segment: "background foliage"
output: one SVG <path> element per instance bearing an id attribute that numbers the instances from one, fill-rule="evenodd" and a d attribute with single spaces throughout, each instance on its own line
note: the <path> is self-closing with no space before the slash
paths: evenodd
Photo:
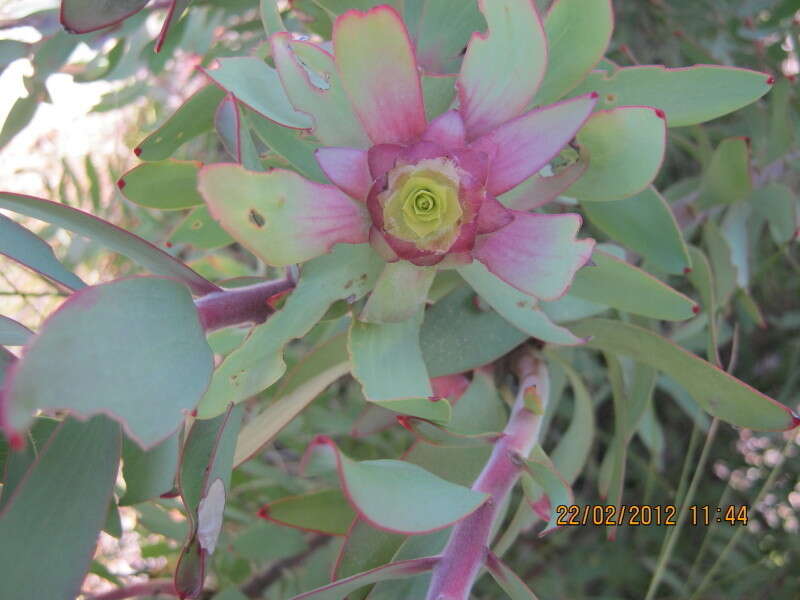
<path id="1" fill-rule="evenodd" d="M 164 185 L 157 171 L 138 173 L 143 183 L 137 186 L 126 171 L 141 160 L 229 161 L 229 154 L 213 127 L 213 112 L 223 97 L 196 68 L 222 57 L 263 53 L 265 33 L 255 0 L 198 0 L 173 28 L 160 54 L 152 53 L 166 3 L 157 2 L 110 31 L 74 36 L 61 31 L 54 2 L 7 2 L 1 6 L 0 68 L 7 70 L 0 83 L 24 81 L 0 131 L 3 187 L 38 194 L 92 212 L 162 246 L 214 281 L 273 274 L 211 221 L 192 187 L 193 163 L 184 163 L 189 185 L 169 171 L 171 207 L 161 205 L 149 186 Z M 716 308 L 715 343 L 707 345 L 707 315 L 668 328 L 672 340 L 722 366 L 757 389 L 795 408 L 800 366 L 800 313 L 797 196 L 797 54 L 800 2 L 794 0 L 615 1 L 616 28 L 608 58 L 621 65 L 709 63 L 747 67 L 774 74 L 777 84 L 766 98 L 732 115 L 701 125 L 671 129 L 665 166 L 655 184 L 669 203 L 687 240 L 708 256 L 714 289 L 703 288 L 702 256 L 695 250 L 692 274 L 664 275 L 671 285 L 696 299 L 712 292 Z M 684 496 L 700 460 L 694 505 L 751 505 L 751 521 L 746 529 L 724 524 L 683 528 L 675 539 L 659 598 L 796 598 L 798 594 L 800 475 L 795 434 L 765 434 L 714 424 L 674 379 L 661 375 L 627 448 L 622 497 L 626 504 L 675 504 Z M 257 517 L 263 505 L 319 489 L 313 479 L 298 477 L 300 458 L 315 435 L 332 436 L 345 454 L 361 460 L 400 456 L 413 437 L 402 427 L 381 428 L 385 416 L 365 411 L 360 387 L 348 376 L 327 387 L 305 411 L 275 436 L 272 446 L 234 470 L 219 549 L 211 561 L 207 596 L 227 600 L 245 597 L 284 598 L 326 583 L 350 515 L 345 504 L 323 524 L 304 524 L 339 536 L 306 533 Z M 123 454 L 127 489 L 117 485 L 101 543 L 83 587 L 88 597 L 118 585 L 171 578 L 193 517 L 170 493 L 179 441 L 171 437 L 147 457 L 118 432 L 110 432 L 98 416 L 80 448 L 71 447 L 51 484 L 66 503 L 79 501 L 62 490 L 83 490 L 72 474 L 108 467 L 107 452 Z M 662 527 L 622 527 L 611 542 L 602 528 L 575 526 L 539 539 L 536 529 L 521 534 L 504 558 L 542 598 L 640 598 L 663 561 L 665 541 L 676 531 Z M 607 464 L 614 433 L 614 365 L 594 352 L 564 351 L 585 382 L 597 425 L 586 465 L 574 484 L 576 504 L 601 503 L 610 492 Z M 25 220 L 55 251 L 63 264 L 90 284 L 136 273 L 134 263 L 78 236 Z M 62 292 L 4 259 L 0 276 L 0 311 L 35 329 L 60 301 Z M 293 375 L 309 365 L 318 371 L 335 366 L 345 351 L 334 313 L 288 350 L 289 380 L 263 393 L 254 404 L 289 396 Z M 48 129 L 48 110 L 69 104 L 65 77 L 98 96 L 88 118 L 64 140 Z M 338 1 L 295 0 L 282 14 L 288 29 L 329 37 L 331 21 L 323 7 L 338 11 Z M 564 394 L 551 416 L 546 448 L 555 447 L 581 401 L 579 388 L 567 384 L 573 372 L 553 360 L 554 389 Z M 228 329 L 210 336 L 217 359 L 234 350 L 246 332 Z M 613 220 L 588 212 L 589 231 L 599 240 L 614 239 Z M 9 455 L 0 444 L 6 485 L 34 456 Z M 31 433 L 29 453 L 53 434 L 54 423 L 40 418 Z M 484 577 L 474 592 L 476 598 L 503 598 L 495 583 Z M 87 145 L 76 138 L 93 129 L 115 138 Z M 238 464 L 244 450 L 231 447 L 214 459 Z M 369 598 L 411 597 L 379 585 Z M 186 101 L 193 102 L 188 125 L 172 114 Z M 285 157 L 268 150 L 261 158 L 265 166 L 285 164 Z M 272 506 L 272 518 L 292 522 L 296 513 Z M 210 433 L 191 430 L 201 446 Z M 160 473 L 144 467 L 149 460 L 164 466 Z M 93 540 L 70 540 L 90 551 Z M 74 423 L 67 421 L 58 436 L 67 436 Z M 124 174 L 128 194 L 115 187 Z M 0 534 L 25 536 L 24 530 Z"/>

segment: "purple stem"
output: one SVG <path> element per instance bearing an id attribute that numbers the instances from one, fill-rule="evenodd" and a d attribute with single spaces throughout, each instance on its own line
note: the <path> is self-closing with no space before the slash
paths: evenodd
<path id="1" fill-rule="evenodd" d="M 293 288 L 295 284 L 293 280 L 288 279 L 272 280 L 247 286 L 232 288 L 210 293 L 195 300 L 195 304 L 199 314 L 202 325 L 206 331 L 212 331 L 226 327 L 246 323 L 261 323 L 274 311 L 267 302 L 271 297 Z"/>
<path id="2" fill-rule="evenodd" d="M 520 371 L 520 388 L 510 417 L 501 437 L 496 443 L 490 459 L 472 486 L 473 490 L 489 494 L 490 498 L 477 510 L 454 527 L 450 538 L 434 571 L 426 600 L 468 600 L 474 583 L 486 561 L 493 527 L 503 502 L 512 489 L 521 473 L 518 461 L 519 457 L 527 457 L 538 439 L 541 419 L 549 393 L 549 378 L 546 368 L 542 362 L 526 356 Z M 525 394 L 533 385 L 541 401 L 541 409 L 537 415 L 525 406 Z"/>

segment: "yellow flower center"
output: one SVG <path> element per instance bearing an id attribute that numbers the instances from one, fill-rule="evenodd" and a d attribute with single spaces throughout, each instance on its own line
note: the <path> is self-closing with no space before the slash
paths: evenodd
<path id="1" fill-rule="evenodd" d="M 390 173 L 388 189 L 384 193 L 383 212 L 385 229 L 391 234 L 398 238 L 415 243 L 419 248 L 427 250 L 446 250 L 452 243 L 458 233 L 458 227 L 462 212 L 458 197 L 458 172 L 452 162 L 441 159 L 428 159 L 417 164 L 398 167 Z"/>

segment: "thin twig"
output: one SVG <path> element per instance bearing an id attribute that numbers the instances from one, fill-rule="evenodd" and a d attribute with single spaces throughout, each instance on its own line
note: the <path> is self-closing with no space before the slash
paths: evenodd
<path id="1" fill-rule="evenodd" d="M 264 591 L 282 576 L 284 571 L 300 565 L 319 548 L 328 543 L 330 539 L 330 536 L 320 535 L 316 535 L 309 539 L 308 547 L 302 552 L 292 556 L 283 559 L 273 564 L 264 571 L 254 576 L 247 582 L 241 586 L 240 591 L 249 598 L 256 599 L 261 598 Z"/>

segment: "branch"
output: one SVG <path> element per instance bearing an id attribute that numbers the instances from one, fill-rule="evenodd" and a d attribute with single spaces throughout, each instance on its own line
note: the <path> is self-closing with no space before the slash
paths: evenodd
<path id="1" fill-rule="evenodd" d="M 163 595 L 178 597 L 178 595 L 172 579 L 159 579 L 146 582 L 118 588 L 102 594 L 94 596 L 90 596 L 88 600 L 123 600 L 129 598 Z"/>
<path id="2" fill-rule="evenodd" d="M 435 568 L 426 600 L 468 600 L 471 588 L 486 561 L 492 528 L 503 502 L 514 486 L 521 472 L 515 457 L 527 457 L 538 440 L 541 420 L 549 394 L 549 377 L 543 362 L 526 355 L 520 367 L 520 387 L 511 415 L 500 439 L 496 442 L 492 455 L 473 485 L 472 490 L 491 495 L 488 501 L 476 511 L 455 526 L 440 561 Z M 526 407 L 525 396 L 533 391 L 542 400 L 536 414 Z"/>
<path id="3" fill-rule="evenodd" d="M 284 570 L 293 568 L 301 564 L 312 554 L 319 548 L 329 542 L 330 536 L 316 535 L 311 538 L 307 549 L 300 553 L 283 559 L 275 563 L 263 572 L 254 576 L 239 589 L 248 598 L 255 599 L 261 598 L 264 591 L 282 576 Z"/>
<path id="4" fill-rule="evenodd" d="M 213 292 L 199 298 L 195 302 L 201 321 L 206 331 L 210 331 L 244 323 L 259 323 L 264 321 L 273 311 L 268 301 L 275 296 L 294 288 L 295 282 L 287 277 L 286 279 L 273 280 L 242 287 Z"/>

